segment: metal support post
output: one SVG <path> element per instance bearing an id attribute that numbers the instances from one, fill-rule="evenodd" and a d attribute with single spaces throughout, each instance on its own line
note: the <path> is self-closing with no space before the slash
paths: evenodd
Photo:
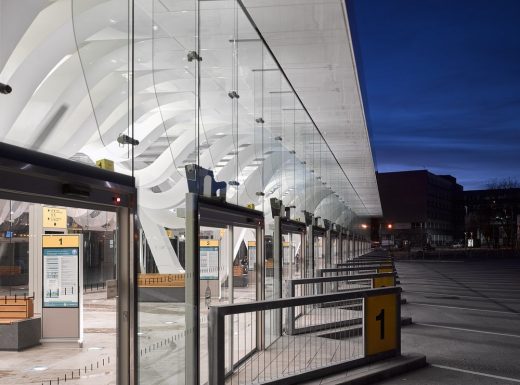
<path id="1" fill-rule="evenodd" d="M 257 300 L 261 301 L 265 299 L 265 266 L 264 243 L 264 230 L 263 226 L 257 226 L 256 231 L 256 282 Z M 257 349 L 262 351 L 265 347 L 265 312 L 260 311 L 256 313 L 257 321 L 257 330 L 256 334 L 257 342 Z"/>
<path id="2" fill-rule="evenodd" d="M 274 285 L 274 298 L 282 298 L 282 281 L 283 271 L 282 273 L 283 265 L 283 247 L 282 240 L 281 219 L 278 215 L 273 217 L 274 222 L 273 243 L 273 253 Z"/>
<path id="3" fill-rule="evenodd" d="M 343 263 L 343 230 L 341 227 L 339 230 L 337 244 L 337 253 L 336 260 L 337 258 L 337 263 Z"/>
<path id="4" fill-rule="evenodd" d="M 117 213 L 117 221 L 118 227 L 117 238 L 117 268 L 118 296 L 117 327 L 119 331 L 117 343 L 117 352 L 118 356 L 117 365 L 117 383 L 123 385 L 132 385 L 136 383 L 135 374 L 135 354 L 134 356 L 136 328 L 135 317 L 134 275 L 133 232 L 133 219 L 130 213 L 130 209 L 126 207 L 119 207 Z"/>
<path id="5" fill-rule="evenodd" d="M 305 256 L 306 260 L 305 268 L 306 272 L 306 277 L 314 277 L 315 266 L 314 243 L 314 233 L 313 229 L 314 229 L 313 225 L 309 225 L 307 228 L 307 255 Z"/>
<path id="6" fill-rule="evenodd" d="M 234 228 L 230 225 L 226 225 L 226 240 L 227 260 L 228 298 L 228 303 L 234 303 L 234 258 L 235 258 L 234 251 Z M 233 340 L 231 337 L 228 341 L 228 348 L 229 354 L 227 358 L 228 362 L 226 363 L 227 367 L 231 369 L 233 366 L 234 359 L 233 354 Z M 234 317 L 232 316 L 226 319 L 227 324 L 227 328 L 230 336 L 234 336 Z"/>
<path id="7" fill-rule="evenodd" d="M 332 240 L 331 231 L 330 229 L 326 231 L 325 236 L 325 267 L 332 267 L 331 265 L 332 261 L 331 257 L 332 245 Z"/>
<path id="8" fill-rule="evenodd" d="M 283 281 L 282 283 L 283 271 L 283 245 L 282 241 L 281 218 L 280 216 L 273 216 L 274 223 L 273 242 L 273 295 L 274 299 L 282 298 L 282 289 Z M 274 330 L 273 329 L 274 334 L 280 336 L 282 329 L 282 314 L 280 310 L 275 310 L 275 314 L 276 324 Z"/>
<path id="9" fill-rule="evenodd" d="M 186 358 L 186 378 L 185 385 L 199 385 L 200 379 L 200 298 L 200 282 L 199 217 L 198 198 L 197 194 L 191 193 L 186 193 L 186 213 L 185 264 L 186 270 L 185 274 L 186 316 Z M 232 276 L 227 279 L 231 282 Z"/>
<path id="10" fill-rule="evenodd" d="M 350 260 L 350 233 L 348 230 L 346 233 L 346 252 L 345 257 L 346 255 L 345 262 Z"/>

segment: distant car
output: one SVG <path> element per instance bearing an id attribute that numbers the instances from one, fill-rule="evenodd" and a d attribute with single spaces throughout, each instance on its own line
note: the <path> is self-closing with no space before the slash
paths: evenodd
<path id="1" fill-rule="evenodd" d="M 450 246 L 453 248 L 462 248 L 464 246 L 461 242 L 457 242 L 455 243 L 454 243 Z"/>

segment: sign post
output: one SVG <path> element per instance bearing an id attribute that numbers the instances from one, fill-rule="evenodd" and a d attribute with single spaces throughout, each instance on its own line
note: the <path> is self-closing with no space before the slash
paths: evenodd
<path id="1" fill-rule="evenodd" d="M 81 346 L 83 338 L 82 288 L 83 284 L 82 257 L 82 236 L 77 234 L 71 235 L 61 234 L 57 235 L 42 235 L 43 274 L 42 281 L 42 339 L 49 341 L 68 341 L 76 340 Z"/>

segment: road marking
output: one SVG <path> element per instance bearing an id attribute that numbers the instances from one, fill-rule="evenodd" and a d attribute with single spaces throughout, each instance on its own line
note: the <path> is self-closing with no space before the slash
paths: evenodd
<path id="1" fill-rule="evenodd" d="M 465 295 L 453 294 L 459 297 L 464 298 L 471 298 L 484 300 L 493 301 L 493 300 L 500 301 L 507 301 L 520 302 L 520 298 L 507 298 L 489 297 L 469 296 Z M 434 292 L 424 291 L 411 291 L 407 290 L 406 293 L 421 294 L 430 294 L 443 296 L 444 295 L 449 295 L 451 294 L 445 293 Z"/>
<path id="2" fill-rule="evenodd" d="M 434 367 L 449 370 L 465 373 L 475 375 L 491 378 L 519 383 L 520 383 L 520 379 L 517 379 L 513 378 L 494 375 L 486 373 L 479 372 L 452 367 L 441 365 L 433 364 L 430 366 Z"/>
<path id="3" fill-rule="evenodd" d="M 505 292 L 503 291 L 512 292 L 520 292 L 520 289 L 512 289 L 508 288 L 498 289 L 491 289 L 487 287 L 476 287 L 466 288 L 459 285 L 443 285 L 429 284 L 413 283 L 411 284 L 406 282 L 401 285 L 403 285 L 405 289 L 409 286 L 432 286 L 440 288 L 447 288 L 445 289 L 451 288 L 456 289 L 477 290 L 484 290 L 487 292 L 493 291 L 496 292 Z"/>
<path id="4" fill-rule="evenodd" d="M 465 261 L 463 260 L 400 260 L 397 262 L 402 263 L 400 262 L 411 263 L 465 263 Z"/>
<path id="5" fill-rule="evenodd" d="M 426 323 L 414 323 L 417 325 L 425 326 L 430 327 L 446 329 L 454 330 L 471 332 L 485 334 L 501 336 L 507 337 L 520 338 L 520 335 L 503 333 L 494 332 L 479 330 L 463 328 L 446 326 L 430 324 Z"/>
<path id="6" fill-rule="evenodd" d="M 454 309 L 466 310 L 475 311 L 504 314 L 515 315 L 520 315 L 519 313 L 503 311 L 493 310 L 481 309 L 471 308 L 461 307 L 442 305 L 437 305 L 421 303 L 413 302 L 408 302 L 409 304 L 414 305 L 433 307 L 447 308 Z"/>

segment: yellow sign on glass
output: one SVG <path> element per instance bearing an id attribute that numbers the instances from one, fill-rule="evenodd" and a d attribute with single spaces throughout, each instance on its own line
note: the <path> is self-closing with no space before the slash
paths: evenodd
<path id="1" fill-rule="evenodd" d="M 43 207 L 42 222 L 42 228 L 54 228 L 67 229 L 67 211 L 65 208 L 49 207 Z"/>
<path id="2" fill-rule="evenodd" d="M 42 244 L 43 248 L 63 248 L 80 247 L 80 236 L 76 234 L 77 235 L 43 235 L 42 240 Z"/>
<path id="3" fill-rule="evenodd" d="M 201 241 L 200 239 L 200 247 L 218 247 L 219 245 L 219 241 L 217 240 L 202 239 Z"/>
<path id="4" fill-rule="evenodd" d="M 397 294 L 387 294 L 385 295 L 375 296 L 366 298 L 365 315 L 365 334 L 366 356 L 374 355 L 380 353 L 397 349 Z"/>

